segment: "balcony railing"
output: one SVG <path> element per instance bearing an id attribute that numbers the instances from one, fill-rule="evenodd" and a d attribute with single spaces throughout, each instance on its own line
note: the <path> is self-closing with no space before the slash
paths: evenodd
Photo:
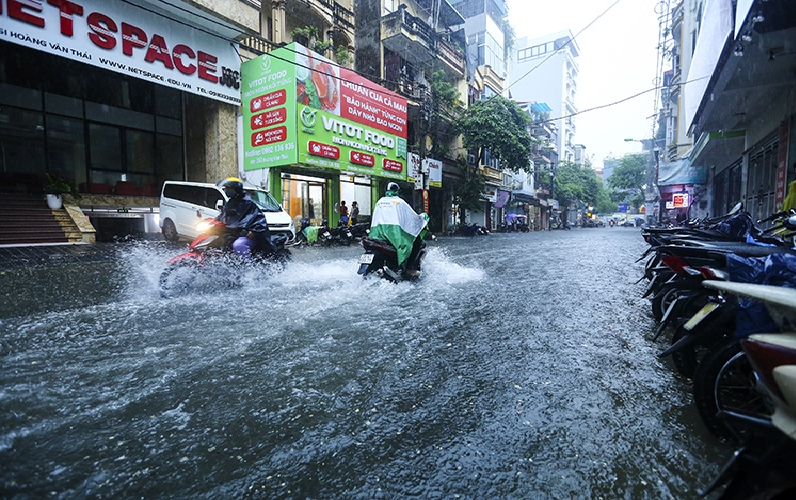
<path id="1" fill-rule="evenodd" d="M 280 46 L 266 39 L 256 35 L 246 35 L 239 40 L 240 45 L 245 48 L 259 55 L 267 53 L 279 47 Z"/>
<path id="2" fill-rule="evenodd" d="M 404 57 L 419 65 L 434 59 L 433 55 L 445 62 L 460 75 L 464 75 L 465 69 L 465 61 L 463 53 L 438 34 L 423 20 L 408 13 L 402 5 L 398 10 L 382 17 L 383 34 L 386 46 L 391 50 L 401 53 Z M 420 53 L 422 50 L 425 54 Z"/>

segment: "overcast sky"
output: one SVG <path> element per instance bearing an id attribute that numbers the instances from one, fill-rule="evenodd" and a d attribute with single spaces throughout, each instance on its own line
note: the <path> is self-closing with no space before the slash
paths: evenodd
<path id="1" fill-rule="evenodd" d="M 653 88 L 656 76 L 656 47 L 658 43 L 658 15 L 655 8 L 662 0 L 508 0 L 509 18 L 518 39 L 524 37 L 533 38 L 568 29 L 574 34 L 581 52 L 577 60 L 580 71 L 577 81 L 578 88 L 574 103 L 581 113 L 575 117 L 576 130 L 575 143 L 585 145 L 595 168 L 602 168 L 602 160 L 608 156 L 621 156 L 626 153 L 642 151 L 640 142 L 625 142 L 624 138 L 647 139 L 653 136 L 653 115 L 656 111 L 656 92 L 648 92 L 626 102 L 592 111 L 587 109 L 608 105 Z M 596 19 L 614 3 L 600 19 Z"/>

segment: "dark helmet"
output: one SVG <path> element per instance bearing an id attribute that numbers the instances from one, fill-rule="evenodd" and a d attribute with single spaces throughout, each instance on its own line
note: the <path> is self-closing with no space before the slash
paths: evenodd
<path id="1" fill-rule="evenodd" d="M 242 180 L 236 177 L 230 177 L 225 179 L 221 185 L 221 186 L 225 193 L 230 199 L 243 194 L 243 184 Z"/>
<path id="2" fill-rule="evenodd" d="M 387 192 L 393 191 L 397 193 L 399 191 L 399 187 L 397 183 L 395 182 L 389 182 L 386 189 Z"/>

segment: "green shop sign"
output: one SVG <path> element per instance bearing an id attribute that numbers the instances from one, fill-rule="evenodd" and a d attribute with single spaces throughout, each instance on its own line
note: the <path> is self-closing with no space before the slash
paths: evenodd
<path id="1" fill-rule="evenodd" d="M 401 97 L 301 46 L 294 43 L 241 64 L 244 132 L 244 170 L 249 170 L 299 164 L 303 164 L 405 181 L 407 160 L 406 141 L 406 101 Z"/>

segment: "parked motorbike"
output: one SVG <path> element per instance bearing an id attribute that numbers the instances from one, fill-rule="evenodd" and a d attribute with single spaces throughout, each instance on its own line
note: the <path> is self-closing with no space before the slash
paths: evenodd
<path id="1" fill-rule="evenodd" d="M 757 498 L 796 498 L 796 477 L 792 474 L 796 466 L 796 333 L 792 332 L 796 324 L 796 290 L 775 286 L 739 283 L 706 282 L 707 285 L 722 292 L 763 302 L 780 329 L 790 333 L 770 334 L 754 334 L 739 341 L 742 350 L 725 363 L 726 370 L 732 371 L 731 363 L 736 360 L 743 358 L 751 370 L 748 379 L 760 397 L 772 411 L 772 416 L 749 414 L 745 407 L 738 411 L 724 408 L 717 413 L 731 428 L 738 430 L 742 443 L 714 481 L 701 493 L 704 497 L 724 485 L 721 500 Z"/>
<path id="2" fill-rule="evenodd" d="M 189 250 L 169 260 L 159 279 L 159 284 L 161 296 L 168 297 L 185 291 L 192 287 L 203 273 L 208 279 L 203 281 L 204 286 L 212 287 L 220 285 L 231 286 L 237 283 L 237 274 L 228 272 L 230 268 L 235 268 L 247 263 L 232 251 L 232 242 L 238 237 L 239 231 L 229 231 L 224 223 L 215 219 L 206 219 L 197 224 L 196 229 L 201 234 L 189 245 Z M 271 237 L 272 251 L 267 253 L 260 250 L 253 252 L 251 263 L 281 271 L 290 259 L 290 251 L 284 247 L 288 239 L 285 235 L 275 235 Z"/>

